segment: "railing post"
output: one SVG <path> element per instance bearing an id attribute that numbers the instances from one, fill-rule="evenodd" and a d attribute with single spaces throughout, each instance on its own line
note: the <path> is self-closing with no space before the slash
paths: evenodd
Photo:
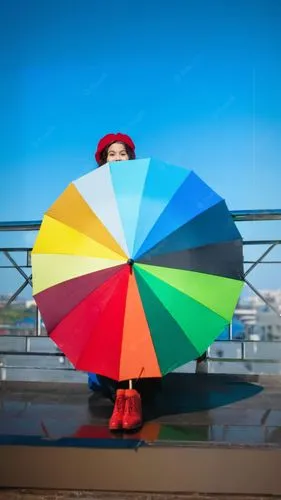
<path id="1" fill-rule="evenodd" d="M 41 336 L 42 332 L 41 325 L 41 315 L 39 310 L 37 306 L 36 308 L 36 336 Z"/>
<path id="2" fill-rule="evenodd" d="M 229 329 L 229 341 L 232 341 L 233 339 L 233 333 L 232 322 L 231 322 L 228 327 Z"/>

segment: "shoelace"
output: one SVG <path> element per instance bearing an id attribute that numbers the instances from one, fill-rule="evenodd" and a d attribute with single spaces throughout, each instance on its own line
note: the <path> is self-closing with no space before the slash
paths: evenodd
<path id="1" fill-rule="evenodd" d="M 124 403 L 125 399 L 124 396 L 118 396 L 116 400 L 114 411 L 120 413 L 118 412 L 122 412 L 124 408 Z"/>
<path id="2" fill-rule="evenodd" d="M 133 396 L 132 396 L 128 398 L 128 409 L 129 413 L 134 413 L 139 412 L 139 402 L 137 397 Z"/>

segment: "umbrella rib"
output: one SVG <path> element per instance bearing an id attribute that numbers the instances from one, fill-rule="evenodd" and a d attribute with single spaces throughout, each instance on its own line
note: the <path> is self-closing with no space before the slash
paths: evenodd
<path id="1" fill-rule="evenodd" d="M 123 195 L 124 184 L 123 182 L 121 192 L 117 187 L 115 190 L 115 199 L 118 213 L 122 226 L 125 238 L 126 239 L 126 232 L 128 220 L 127 217 L 129 212 L 130 225 L 134 221 L 133 229 L 127 236 L 131 236 L 128 241 L 126 241 L 130 255 L 129 258 L 133 257 L 136 237 L 143 197 L 148 177 L 149 169 L 149 161 L 145 160 L 146 164 L 144 169 L 137 170 L 137 173 L 133 174 L 131 170 L 130 171 L 129 179 L 132 174 L 133 176 L 134 186 L 137 187 L 137 193 L 133 192 L 136 198 L 137 202 L 129 205 L 127 199 Z M 114 186 L 114 178 L 116 174 L 116 166 L 114 162 L 110 165 L 111 179 Z M 117 169 L 121 169 L 119 165 Z"/>
<path id="2" fill-rule="evenodd" d="M 162 253 L 150 256 L 149 251 L 137 259 L 137 263 L 153 265 L 160 267 L 165 267 L 194 272 L 232 279 L 241 280 L 243 281 L 244 277 L 243 271 L 242 248 L 242 240 L 238 239 L 229 240 L 219 243 L 210 243 L 205 245 L 201 245 L 181 250 L 170 251 L 168 250 Z M 213 271 L 207 271 L 206 269 L 200 270 L 200 262 L 198 265 L 194 258 L 194 264 L 191 260 L 191 263 L 182 265 L 179 259 L 182 255 L 189 254 L 191 255 L 201 251 L 211 252 L 214 247 L 219 247 L 220 249 L 224 245 L 235 245 L 235 243 L 239 243 L 241 252 L 241 264 L 239 258 L 239 271 L 235 277 L 229 276 L 227 274 L 217 273 Z M 170 265 L 169 260 L 167 263 L 167 258 L 171 258 L 176 266 Z M 217 266 L 219 267 L 221 263 L 219 259 Z M 208 266 L 208 262 L 205 266 Z M 238 268 L 237 264 L 235 268 Z M 237 262 L 238 258 L 236 258 Z"/>
<path id="3" fill-rule="evenodd" d="M 186 339 L 192 346 L 195 351 L 199 353 L 193 342 L 184 331 L 180 324 L 179 323 L 171 313 L 167 307 L 165 305 L 161 299 L 154 291 L 150 285 L 146 282 L 146 284 L 149 288 L 151 292 L 166 312 L 174 322 L 175 322 Z M 161 364 L 159 358 L 157 354 L 157 351 L 154 339 L 152 334 L 151 339 L 152 343 L 154 347 L 156 357 L 159 367 L 161 373 Z M 175 360 L 174 364 L 169 366 L 169 372 L 177 368 L 182 365 L 182 362 L 176 362 Z M 163 371 L 161 375 L 164 375 Z"/>
<path id="4" fill-rule="evenodd" d="M 115 196 L 110 167 L 110 163 L 106 163 L 101 169 L 97 169 L 92 172 L 73 182 L 74 185 L 89 207 L 91 211 L 95 214 L 117 243 L 122 252 L 128 257 L 128 250 L 123 227 Z"/>
<path id="5" fill-rule="evenodd" d="M 86 298 L 93 293 L 99 290 L 100 290 L 101 287 L 105 285 L 105 283 L 111 278 L 107 278 L 104 282 L 100 283 L 95 289 L 88 293 L 76 303 L 74 307 L 58 321 L 58 322 L 53 328 L 49 335 L 52 335 L 53 330 L 58 326 L 60 322 L 64 320 L 77 309 Z M 124 266 L 122 264 L 122 268 L 119 269 L 116 273 L 117 276 L 119 272 L 122 271 Z M 79 277 L 73 279 L 78 279 L 81 277 L 79 276 Z M 42 292 L 40 292 L 36 295 L 38 295 Z"/>
<path id="6" fill-rule="evenodd" d="M 193 297 L 188 293 L 186 293 L 177 287 L 155 275 L 147 270 L 145 270 L 146 273 L 154 277 L 161 282 L 172 288 L 176 290 L 180 293 L 186 296 L 201 306 L 209 310 L 214 314 L 220 318 L 226 321 L 230 321 L 228 319 L 215 311 L 210 307 L 209 307 L 203 303 L 199 300 Z M 225 280 L 236 281 L 236 282 L 241 280 L 235 280 L 231 278 L 223 278 L 220 276 L 216 277 Z M 195 273 L 203 275 L 207 273 L 200 273 L 194 272 Z M 187 272 L 194 273 L 192 272 L 194 271 L 189 271 Z M 174 269 L 170 268 L 168 269 L 172 270 Z M 212 276 L 214 275 L 209 275 Z"/>
<path id="7" fill-rule="evenodd" d="M 62 223 L 88 237 L 94 241 L 99 242 L 105 239 L 107 242 L 107 246 L 124 255 L 124 250 L 116 238 L 108 228 L 101 218 L 91 205 L 87 199 L 76 185 L 74 180 L 65 190 L 61 195 L 47 211 L 45 215 L 52 218 L 57 221 Z M 99 240 L 96 238 L 97 234 L 103 237 Z"/>
<path id="8" fill-rule="evenodd" d="M 106 227 L 103 223 L 101 219 L 97 216 L 95 212 L 89 207 L 95 217 L 96 217 L 107 232 L 110 237 L 114 243 L 118 246 L 119 250 L 121 253 L 120 254 L 103 244 L 102 242 L 80 229 L 79 230 L 74 226 L 70 224 L 65 222 L 58 217 L 60 216 L 49 215 L 51 214 L 46 213 L 47 216 L 71 229 L 71 230 L 75 231 L 80 234 L 103 247 L 110 250 L 111 251 L 117 255 L 120 255 L 120 258 L 124 258 L 125 259 L 124 255 L 124 251 L 114 236 L 108 231 Z"/>
<path id="9" fill-rule="evenodd" d="M 81 359 L 88 347 L 86 342 L 84 342 L 84 346 L 80 352 L 78 357 L 75 362 L 75 365 L 78 365 Z M 75 311 L 83 301 L 86 298 L 84 298 L 74 307 L 61 321 L 64 319 L 66 319 L 69 315 Z M 110 298 L 108 300 L 104 308 L 106 308 L 112 296 L 113 292 L 113 290 L 111 290 Z M 88 335 L 88 339 L 89 338 L 92 336 L 93 331 L 92 329 Z M 106 284 L 104 283 L 102 283 L 93 293 L 100 288 Z M 87 297 L 90 295 L 92 294 L 88 294 Z"/>
<path id="10" fill-rule="evenodd" d="M 66 256 L 75 257 L 83 259 L 84 258 L 95 260 L 99 260 L 104 261 L 104 260 L 119 263 L 124 263 L 124 265 L 127 261 L 127 258 L 126 258 L 122 256 L 118 259 L 111 258 L 107 257 L 96 257 L 92 255 L 86 254 L 76 253 L 56 252 L 43 252 L 39 251 L 41 252 L 34 252 L 34 255 L 39 255 L 46 256 L 50 255 L 51 256 Z"/>
<path id="11" fill-rule="evenodd" d="M 190 344 L 192 345 L 195 351 L 199 354 L 201 354 L 197 348 L 194 343 L 194 339 L 189 337 L 189 332 L 184 330 L 180 323 L 176 318 L 176 316 L 173 316 L 169 309 L 165 304 L 159 295 L 154 291 L 152 286 L 146 281 L 144 277 L 143 278 L 146 282 L 146 284 L 149 288 L 151 292 L 161 304 L 162 306 L 168 314 L 177 325 Z M 185 295 L 195 303 L 209 312 L 210 312 L 216 317 L 220 319 L 227 326 L 230 322 L 225 318 L 215 312 L 200 302 L 186 294 L 180 291 L 171 285 L 170 286 L 183 295 Z M 182 362 L 179 363 L 175 362 L 174 365 L 170 365 L 168 371 L 173 370 L 182 365 Z M 222 332 L 218 331 L 217 336 Z M 152 336 L 152 341 L 154 346 L 154 341 Z M 157 357 L 157 352 L 155 348 L 156 355 Z M 166 284 L 168 283 L 163 282 Z M 160 282 L 160 279 L 158 278 Z"/>
<path id="12" fill-rule="evenodd" d="M 186 337 L 187 337 L 186 333 L 184 331 L 181 326 L 178 322 L 174 316 L 172 316 L 171 312 L 169 310 L 165 305 L 159 296 L 154 292 L 152 288 L 148 285 L 152 292 L 160 303 L 161 303 L 162 306 L 172 318 L 179 327 L 185 336 Z M 195 349 L 196 350 L 197 350 L 194 345 L 192 341 L 188 338 L 188 339 Z"/>
<path id="13" fill-rule="evenodd" d="M 191 223 L 196 219 L 202 216 L 206 211 L 211 209 L 220 204 L 225 203 L 225 201 L 223 200 L 219 200 L 206 210 L 203 210 L 199 213 L 193 216 L 189 219 L 172 230 L 163 238 L 162 237 L 155 243 L 150 247 L 147 249 L 142 253 L 137 256 L 137 260 L 141 259 L 142 258 L 147 254 L 154 250 L 160 243 L 162 244 L 172 236 L 178 231 L 182 230 L 183 227 Z M 164 212 L 162 212 L 162 213 L 153 226 L 144 241 L 140 248 L 141 249 L 146 240 L 147 240 L 154 229 L 156 224 Z"/>
<path id="14" fill-rule="evenodd" d="M 109 252 L 112 255 L 125 260 L 126 258 L 124 252 L 120 254 L 103 244 L 89 236 L 90 235 L 85 234 L 77 229 L 72 227 L 64 222 L 59 220 L 51 215 L 46 214 L 43 220 L 41 232 L 39 233 L 39 237 L 43 238 L 44 230 L 49 232 L 51 228 L 44 229 L 44 221 L 48 225 L 49 220 L 55 221 L 55 223 L 59 225 L 59 229 L 66 231 L 71 231 L 71 236 L 74 235 L 84 239 L 90 247 L 94 244 L 101 248 L 99 249 L 105 252 Z M 40 247 L 40 240 L 37 240 L 33 249 L 33 253 L 37 253 L 36 248 L 38 244 Z M 119 244 L 117 243 L 121 251 L 122 250 Z M 52 253 L 58 253 L 57 251 Z M 37 252 L 40 253 L 42 252 Z"/>
<path id="15" fill-rule="evenodd" d="M 234 239 L 230 239 L 220 242 L 212 242 L 204 244 L 200 244 L 197 246 L 188 247 L 182 250 L 178 250 L 172 251 L 168 250 L 160 254 L 156 254 L 159 255 L 165 255 L 171 253 L 179 253 L 186 250 L 194 250 L 201 249 L 209 247 L 211 247 L 222 244 L 225 244 L 239 242 L 242 240 L 239 238 L 232 238 Z M 143 255 L 139 257 L 136 262 L 139 262 L 145 255 L 150 253 L 151 249 L 142 254 Z"/>
<path id="16" fill-rule="evenodd" d="M 96 272 L 102 271 L 124 265 L 126 264 L 123 260 L 117 261 L 109 259 L 100 259 L 88 256 L 82 256 L 67 254 L 35 254 L 34 257 L 43 258 L 48 268 L 47 280 L 45 279 L 39 279 L 37 276 L 33 277 L 33 283 L 34 291 L 36 288 L 36 295 L 52 287 L 74 279 L 83 278 L 83 277 Z M 64 272 L 54 273 L 50 273 L 50 260 L 52 261 L 52 265 L 55 266 L 54 269 L 64 269 L 60 267 L 62 259 L 63 263 L 65 257 L 70 258 L 71 269 L 71 275 L 69 269 Z M 87 262 L 91 266 L 79 267 L 77 261 Z M 104 264 L 101 262 L 102 266 L 93 266 L 96 261 L 104 261 Z M 76 268 L 76 272 L 72 273 Z M 41 260 L 41 266 L 43 265 Z M 39 284 L 36 284 L 38 280 Z M 44 274 L 46 274 L 44 270 Z"/>
<path id="17" fill-rule="evenodd" d="M 108 307 L 108 305 L 110 302 L 116 289 L 117 288 L 119 283 L 115 283 L 115 285 L 111 288 L 110 292 L 111 292 L 108 298 L 108 300 L 103 310 L 103 315 L 104 313 L 104 312 Z M 88 347 L 85 342 L 84 348 L 82 350 L 76 362 L 76 365 L 78 365 L 80 361 Z M 89 338 L 93 336 L 94 334 L 94 325 L 92 329 L 90 335 L 89 333 Z M 123 267 L 117 274 L 117 275 L 123 271 Z M 124 321 L 125 313 L 123 316 L 123 323 Z M 119 372 L 120 370 L 120 365 L 119 367 Z M 121 348 L 122 350 L 122 346 L 121 344 Z"/>
<path id="18" fill-rule="evenodd" d="M 187 170 L 183 167 L 176 167 L 186 172 L 187 174 L 181 181 L 179 185 L 177 187 L 173 194 L 167 202 L 165 206 L 156 219 L 153 223 L 143 240 L 142 240 L 140 244 L 138 244 L 138 248 L 134 248 L 134 254 L 137 255 L 141 248 L 154 229 L 159 220 L 160 219 L 167 208 L 173 200 L 175 196 L 178 192 L 179 190 L 190 175 L 192 171 L 191 170 Z M 146 183 L 148 179 L 149 178 L 146 178 Z"/>

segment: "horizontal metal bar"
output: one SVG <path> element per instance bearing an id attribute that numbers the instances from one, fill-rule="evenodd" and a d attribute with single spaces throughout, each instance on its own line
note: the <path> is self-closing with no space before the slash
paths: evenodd
<path id="1" fill-rule="evenodd" d="M 261 264 L 281 264 L 281 260 L 279 261 L 265 261 L 259 262 L 259 266 Z M 0 269 L 14 269 L 14 266 L 8 265 L 0 265 Z M 248 260 L 243 262 L 245 263 L 243 264 L 253 264 L 257 261 L 253 261 Z M 23 269 L 29 269 L 32 267 L 30 266 L 25 265 L 21 265 L 19 266 Z"/>
<path id="2" fill-rule="evenodd" d="M 277 220 L 281 220 L 281 209 L 268 209 L 262 210 L 258 209 L 260 210 L 241 210 L 231 211 L 231 213 L 235 221 L 262 221 Z"/>
<path id="3" fill-rule="evenodd" d="M 235 210 L 230 212 L 235 221 L 260 221 L 281 220 L 281 209 L 268 209 L 262 210 Z M 0 222 L 0 231 L 35 231 L 39 229 L 42 221 L 40 220 L 33 221 L 6 221 Z"/>
<path id="4" fill-rule="evenodd" d="M 6 252 L 4 251 L 13 252 L 30 252 L 32 251 L 32 247 L 2 247 L 1 246 L 0 251 Z"/>
<path id="5" fill-rule="evenodd" d="M 245 357 L 240 358 L 236 358 L 226 357 L 220 358 L 212 357 L 208 357 L 208 361 L 211 361 L 215 363 L 229 362 L 244 363 L 248 362 L 251 363 L 255 362 L 260 364 L 260 365 L 268 363 L 273 364 L 280 364 L 280 359 L 273 359 L 265 358 L 267 359 L 253 358 L 243 358 Z"/>
<path id="6" fill-rule="evenodd" d="M 25 351 L 10 351 L 6 350 L 8 351 L 0 351 L 1 356 L 15 356 L 13 357 L 25 355 L 30 357 L 34 356 L 51 357 L 58 357 L 62 358 L 67 359 L 64 353 L 62 352 L 42 352 L 34 351 L 36 352 L 29 351 L 23 350 Z M 31 338 L 36 338 L 35 336 Z M 26 338 L 28 338 L 27 335 Z"/>
<path id="7" fill-rule="evenodd" d="M 39 230 L 42 221 L 40 220 L 36 220 L 38 221 L 11 221 L 13 222 L 8 221 L 0 222 L 0 231 L 34 231 Z"/>
<path id="8" fill-rule="evenodd" d="M 15 267 L 11 265 L 0 265 L 0 269 L 15 269 Z M 21 265 L 19 266 L 23 269 L 29 269 L 32 267 L 30 266 L 25 265 Z"/>
<path id="9" fill-rule="evenodd" d="M 273 265 L 280 264 L 281 264 L 281 261 L 263 261 L 258 263 L 260 264 L 258 265 L 269 264 Z M 254 261 L 244 261 L 245 266 L 247 264 L 253 264 L 256 262 Z"/>
<path id="10" fill-rule="evenodd" d="M 281 244 L 281 240 L 275 240 L 271 239 L 273 240 L 245 240 L 243 241 L 243 245 L 269 245 L 274 244 L 278 245 Z"/>
<path id="11" fill-rule="evenodd" d="M 243 240 L 243 245 L 270 245 L 272 244 L 281 245 L 281 240 L 272 239 L 270 240 Z M 6 252 L 4 251 L 15 252 L 32 252 L 33 248 L 31 247 L 0 247 L 0 252 Z"/>

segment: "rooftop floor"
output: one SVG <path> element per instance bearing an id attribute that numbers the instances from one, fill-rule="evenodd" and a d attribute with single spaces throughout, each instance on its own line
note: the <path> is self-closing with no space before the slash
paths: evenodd
<path id="1" fill-rule="evenodd" d="M 82 439 L 84 445 L 106 446 L 118 444 L 122 447 L 130 441 L 135 445 L 137 441 L 148 443 L 186 443 L 195 442 L 203 444 L 222 444 L 264 446 L 281 446 L 281 378 L 269 377 L 251 379 L 237 376 L 205 375 L 173 375 L 164 378 L 163 389 L 153 407 L 144 408 L 145 425 L 139 433 L 127 435 L 113 435 L 108 431 L 107 423 L 112 411 L 112 403 L 97 393 L 91 392 L 86 386 L 62 384 L 3 384 L 0 393 L 0 443 L 39 444 L 48 443 L 80 445 Z"/>
<path id="2" fill-rule="evenodd" d="M 3 383 L 0 392 L 0 458 L 6 457 L 6 463 L 0 459 L 0 486 L 11 486 L 48 488 L 46 474 L 41 469 L 46 464 L 50 471 L 50 462 L 56 476 L 55 461 L 72 460 L 72 469 L 57 475 L 52 487 L 64 489 L 65 481 L 70 481 L 68 488 L 90 489 L 97 484 L 97 489 L 144 491 L 170 491 L 185 492 L 187 487 L 192 491 L 246 494 L 281 494 L 281 483 L 276 469 L 281 470 L 281 379 L 273 377 L 246 377 L 199 374 L 195 375 L 171 374 L 164 379 L 163 390 L 153 407 L 145 408 L 145 423 L 142 430 L 135 434 L 111 435 L 107 426 L 113 404 L 98 393 L 91 392 L 86 386 L 67 384 L 19 384 Z M 129 487 L 119 476 L 116 469 L 123 462 L 122 470 L 129 466 L 142 468 L 143 478 L 141 482 L 137 471 Z M 101 476 L 108 465 L 110 471 L 111 487 L 104 488 Z M 76 481 L 69 474 L 79 461 L 83 478 Z M 179 487 L 175 488 L 165 475 L 165 467 L 171 471 L 170 475 Z M 247 475 L 255 475 L 254 483 L 247 480 Z M 227 471 L 228 483 L 223 487 Z M 14 479 L 21 469 L 21 478 Z M 35 475 L 34 467 L 38 461 L 38 469 Z M 153 465 L 155 478 L 150 476 Z M 204 477 L 200 479 L 200 469 Z"/>

